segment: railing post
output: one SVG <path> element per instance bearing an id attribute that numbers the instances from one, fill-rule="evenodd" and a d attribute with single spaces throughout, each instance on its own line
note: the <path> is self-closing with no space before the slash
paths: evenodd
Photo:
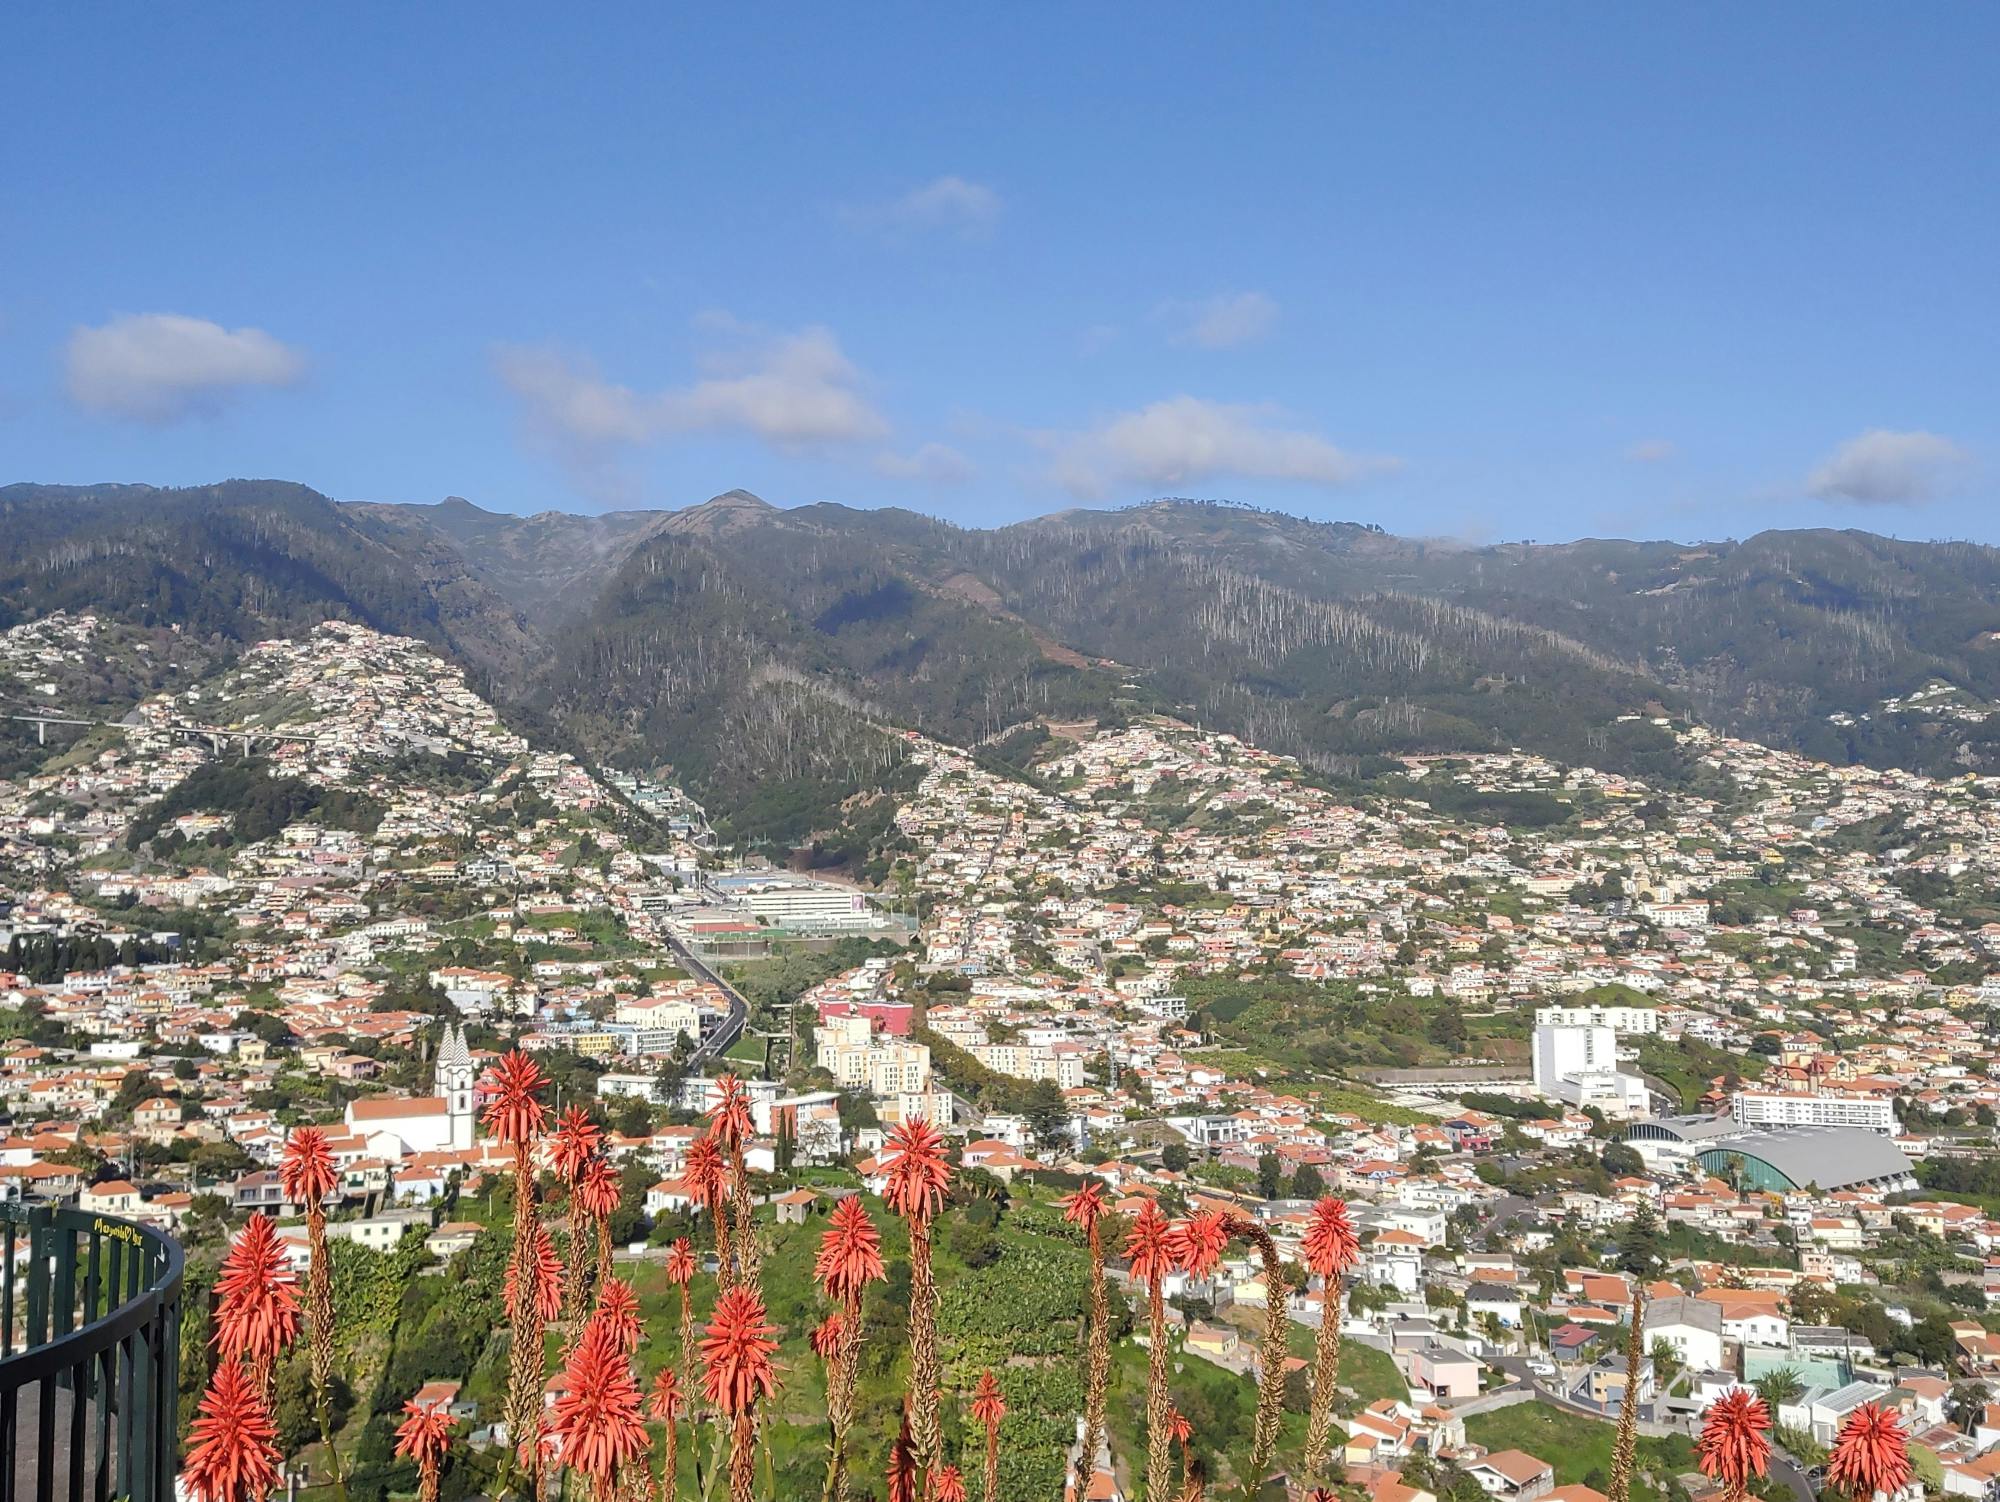
<path id="1" fill-rule="evenodd" d="M 26 1349 L 32 1349 L 47 1342 L 48 1325 L 50 1211 L 37 1206 L 29 1211 L 30 1257 L 27 1296 Z"/>

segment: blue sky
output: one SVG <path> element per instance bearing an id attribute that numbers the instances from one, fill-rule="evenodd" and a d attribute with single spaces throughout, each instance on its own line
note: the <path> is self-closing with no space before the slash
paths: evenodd
<path id="1" fill-rule="evenodd" d="M 1183 493 L 1477 539 L 1740 535 L 1767 526 L 1833 525 L 2000 542 L 2000 108 L 2000 10 L 1990 6 L 786 6 L 557 9 L 545 6 L 103 7 L 14 7 L 0 26 L 0 480 L 193 482 L 238 475 L 293 477 L 341 498 L 426 501 L 456 492 L 498 511 L 682 505 L 737 485 L 780 503 L 900 504 L 972 524 Z"/>

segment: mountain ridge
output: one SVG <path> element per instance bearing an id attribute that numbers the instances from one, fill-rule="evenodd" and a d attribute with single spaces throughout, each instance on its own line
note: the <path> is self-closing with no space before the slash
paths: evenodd
<path id="1" fill-rule="evenodd" d="M 1908 543 L 1853 529 L 1805 529 L 1704 544 L 1608 539 L 1474 545 L 1230 504 L 1167 498 L 1115 510 L 1074 509 L 983 530 L 896 508 L 780 507 L 739 489 L 676 510 L 509 515 L 454 496 L 436 503 L 336 502 L 292 482 L 238 481 L 188 488 L 10 486 L 0 490 L 0 625 L 59 608 L 100 608 L 144 626 L 182 623 L 222 642 L 293 633 L 323 613 L 426 639 L 476 672 L 496 699 L 598 758 L 676 769 L 720 812 L 784 840 L 810 833 L 816 814 L 894 775 L 880 736 L 896 724 L 975 744 L 1019 724 L 1166 712 L 1243 733 L 1333 775 L 1354 775 L 1389 755 L 1521 747 L 1655 776 L 1673 773 L 1660 736 L 1634 729 L 1662 716 L 1687 716 L 1824 758 L 1948 772 L 2000 769 L 2000 549 L 1962 543 Z M 1886 706 L 1932 681 L 1950 684 L 1971 707 L 1952 719 Z"/>

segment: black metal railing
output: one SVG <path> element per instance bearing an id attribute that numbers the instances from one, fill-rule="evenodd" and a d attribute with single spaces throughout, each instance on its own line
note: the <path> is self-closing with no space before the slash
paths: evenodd
<path id="1" fill-rule="evenodd" d="M 179 1244 L 159 1232 L 114 1217 L 8 1203 L 0 1209 L 0 1473 L 0 1502 L 172 1501 L 177 1467 L 179 1359 L 183 1258 Z"/>

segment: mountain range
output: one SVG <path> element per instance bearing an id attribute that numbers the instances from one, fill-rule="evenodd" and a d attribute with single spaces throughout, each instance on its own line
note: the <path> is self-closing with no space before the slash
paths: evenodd
<path id="1" fill-rule="evenodd" d="M 1220 503 L 1169 499 L 1115 511 L 1069 511 L 991 530 L 962 528 L 905 510 L 774 506 L 738 490 L 681 510 L 514 517 L 452 498 L 435 505 L 344 504 L 286 481 L 233 481 L 194 488 L 11 485 L 0 489 L 0 627 L 66 608 L 164 629 L 209 653 L 339 616 L 434 643 L 525 728 L 614 764 L 671 770 L 732 833 L 788 846 L 881 818 L 873 795 L 897 784 L 904 727 L 984 748 L 1004 760 L 1064 723 L 1161 711 L 1244 735 L 1335 777 L 1367 776 L 1397 753 L 1521 748 L 1665 779 L 1687 770 L 1664 721 L 1680 716 L 1826 759 L 1950 773 L 2000 768 L 2000 550 L 1971 544 L 1902 542 L 1859 531 L 1797 530 L 1702 545 L 1605 540 L 1473 547 Z"/>

